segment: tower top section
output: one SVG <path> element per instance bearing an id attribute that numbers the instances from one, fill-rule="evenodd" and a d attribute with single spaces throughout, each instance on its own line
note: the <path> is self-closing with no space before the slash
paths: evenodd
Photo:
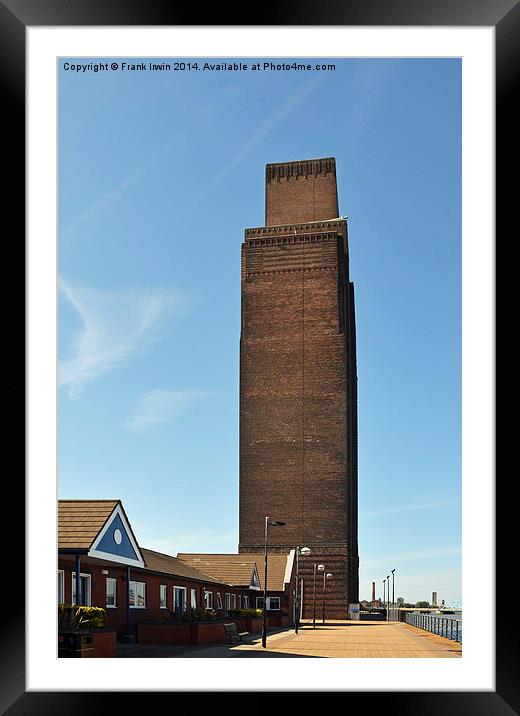
<path id="1" fill-rule="evenodd" d="M 270 226 L 293 224 L 334 219 L 339 216 L 336 176 L 336 163 L 333 157 L 270 164 L 266 164 L 266 208 L 265 225 Z"/>

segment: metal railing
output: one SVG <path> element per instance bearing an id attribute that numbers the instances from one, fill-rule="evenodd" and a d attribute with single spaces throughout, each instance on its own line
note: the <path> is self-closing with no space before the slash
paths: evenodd
<path id="1" fill-rule="evenodd" d="M 428 614 L 408 613 L 405 618 L 406 623 L 452 640 L 458 642 L 462 642 L 462 620 L 454 618 L 442 617 Z"/>

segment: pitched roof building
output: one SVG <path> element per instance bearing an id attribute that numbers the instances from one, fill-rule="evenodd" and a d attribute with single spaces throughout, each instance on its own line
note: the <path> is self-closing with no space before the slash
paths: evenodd
<path id="1" fill-rule="evenodd" d="M 206 570 L 200 559 L 195 565 L 171 555 L 140 547 L 120 499 L 108 500 L 59 500 L 58 505 L 58 603 L 73 603 L 106 608 L 108 626 L 114 626 L 121 638 L 145 637 L 145 629 L 160 629 L 161 625 L 171 626 L 170 612 L 182 612 L 191 607 L 212 609 L 224 618 L 230 609 L 254 606 L 260 582 L 254 559 L 241 558 L 235 563 L 229 559 L 218 569 L 214 563 Z"/>
<path id="2" fill-rule="evenodd" d="M 234 584 L 250 584 L 259 589 L 264 590 L 264 566 L 263 555 L 242 553 L 236 554 L 214 554 L 178 553 L 178 558 L 196 568 L 206 571 L 214 576 Z M 291 580 L 294 556 L 294 551 L 292 550 L 286 554 L 270 554 L 268 564 L 268 578 L 267 591 L 272 592 L 283 592 Z M 252 574 L 254 581 L 246 581 L 251 579 Z"/>

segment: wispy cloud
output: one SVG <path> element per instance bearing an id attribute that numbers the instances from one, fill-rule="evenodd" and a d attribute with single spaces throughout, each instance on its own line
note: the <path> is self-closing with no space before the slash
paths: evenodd
<path id="1" fill-rule="evenodd" d="M 254 130 L 249 138 L 226 165 L 218 172 L 211 182 L 206 185 L 196 199 L 197 204 L 208 194 L 223 182 L 245 159 L 256 146 L 262 141 L 297 109 L 301 106 L 323 80 L 325 75 L 315 75 L 310 77 L 292 92 L 284 103 L 276 107 L 258 127 Z"/>
<path id="2" fill-rule="evenodd" d="M 69 356 L 61 361 L 59 367 L 59 383 L 71 398 L 78 398 L 82 393 L 85 386 L 145 352 L 153 341 L 158 339 L 167 319 L 178 315 L 185 310 L 186 299 L 179 291 L 170 289 L 131 289 L 116 291 L 106 291 L 85 287 L 73 286 L 61 279 L 59 283 L 60 290 L 76 311 L 84 326 L 73 339 Z"/>
<path id="3" fill-rule="evenodd" d="M 158 149 L 151 152 L 145 160 L 110 190 L 89 206 L 71 221 L 60 233 L 60 239 L 66 238 L 75 232 L 79 227 L 93 218 L 104 210 L 112 205 L 124 195 L 128 190 L 142 182 L 153 170 L 155 165 L 159 159 L 164 157 L 171 149 L 177 146 L 184 141 L 184 137 L 177 133 Z"/>
<path id="4" fill-rule="evenodd" d="M 459 504 L 452 501 L 439 501 L 435 502 L 431 502 L 416 504 L 410 504 L 402 505 L 375 510 L 361 511 L 359 516 L 363 518 L 367 517 L 380 516 L 404 512 L 409 512 L 440 508 L 452 506 Z"/>
<path id="5" fill-rule="evenodd" d="M 152 390 L 141 396 L 133 413 L 125 423 L 125 428 L 132 432 L 141 433 L 159 424 L 173 420 L 185 409 L 196 400 L 208 396 L 204 391 L 194 390 L 173 391 L 169 390 Z"/>

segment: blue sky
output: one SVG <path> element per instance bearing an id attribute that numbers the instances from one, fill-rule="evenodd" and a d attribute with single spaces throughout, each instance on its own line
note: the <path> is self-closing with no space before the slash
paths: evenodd
<path id="1" fill-rule="evenodd" d="M 59 62 L 59 293 L 59 459 L 58 492 L 61 498 L 121 498 L 141 545 L 175 554 L 179 551 L 236 551 L 238 538 L 238 372 L 240 315 L 240 249 L 244 228 L 264 224 L 264 164 L 325 156 L 336 156 L 340 213 L 349 217 L 351 275 L 356 293 L 359 395 L 359 488 L 360 598 L 369 598 L 372 579 L 380 586 L 391 568 L 396 568 L 396 595 L 411 601 L 430 598 L 433 590 L 446 600 L 461 599 L 461 373 L 461 67 L 459 59 L 334 59 L 335 72 L 70 72 Z"/>

